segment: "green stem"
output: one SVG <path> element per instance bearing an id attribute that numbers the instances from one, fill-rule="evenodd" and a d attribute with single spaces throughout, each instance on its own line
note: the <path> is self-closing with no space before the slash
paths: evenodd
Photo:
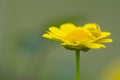
<path id="1" fill-rule="evenodd" d="M 76 80 L 80 80 L 80 50 L 76 50 Z"/>

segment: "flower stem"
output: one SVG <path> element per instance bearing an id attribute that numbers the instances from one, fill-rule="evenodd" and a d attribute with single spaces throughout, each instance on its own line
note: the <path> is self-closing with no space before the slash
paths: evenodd
<path id="1" fill-rule="evenodd" d="M 76 80 L 80 80 L 80 50 L 76 50 Z"/>

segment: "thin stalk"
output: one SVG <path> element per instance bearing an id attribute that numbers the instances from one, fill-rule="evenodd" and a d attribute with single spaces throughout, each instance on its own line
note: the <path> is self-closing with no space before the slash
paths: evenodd
<path id="1" fill-rule="evenodd" d="M 80 50 L 76 50 L 76 80 L 80 80 Z"/>

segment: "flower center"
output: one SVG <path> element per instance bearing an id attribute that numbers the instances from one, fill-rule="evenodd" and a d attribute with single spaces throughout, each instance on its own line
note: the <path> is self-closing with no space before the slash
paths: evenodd
<path id="1" fill-rule="evenodd" d="M 72 43 L 77 44 L 81 44 L 87 41 L 91 40 L 91 37 L 88 32 L 85 31 L 81 29 L 76 29 L 72 31 L 70 33 L 64 37 L 64 39 Z"/>

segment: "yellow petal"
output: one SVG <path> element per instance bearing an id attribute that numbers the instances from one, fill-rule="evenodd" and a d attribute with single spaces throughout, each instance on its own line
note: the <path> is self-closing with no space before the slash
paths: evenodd
<path id="1" fill-rule="evenodd" d="M 101 39 L 94 42 L 98 43 L 109 43 L 113 41 L 112 39 Z"/>
<path id="2" fill-rule="evenodd" d="M 111 35 L 111 33 L 109 32 L 102 32 L 101 35 L 101 37 L 107 37 Z"/>
<path id="3" fill-rule="evenodd" d="M 67 42 L 61 43 L 61 45 L 66 46 L 66 45 L 69 46 L 67 45 L 72 46 L 78 46 L 80 44 L 76 44 L 72 43 L 65 41 Z"/>
<path id="4" fill-rule="evenodd" d="M 56 27 L 51 27 L 50 26 L 49 31 L 58 36 L 63 37 L 64 37 L 64 33 L 59 29 Z"/>
<path id="5" fill-rule="evenodd" d="M 96 43 L 88 43 L 84 45 L 87 46 L 85 47 L 97 49 L 101 48 L 105 48 L 105 45 Z"/>
<path id="6" fill-rule="evenodd" d="M 73 24 L 71 23 L 67 23 L 65 24 L 64 24 L 60 26 L 60 30 L 64 31 L 66 34 L 70 32 L 76 28 L 77 27 Z"/>
<path id="7" fill-rule="evenodd" d="M 60 41 L 58 42 L 63 42 L 63 39 L 61 37 L 57 36 L 54 34 L 49 32 L 48 34 L 43 34 L 43 37 L 53 40 Z"/>
<path id="8" fill-rule="evenodd" d="M 54 37 L 49 34 L 43 34 L 42 36 L 45 38 L 52 39 L 50 38 Z"/>
<path id="9" fill-rule="evenodd" d="M 109 32 L 101 32 L 101 34 L 97 39 L 96 37 L 97 41 L 99 39 L 105 38 L 111 35 L 111 33 Z"/>

